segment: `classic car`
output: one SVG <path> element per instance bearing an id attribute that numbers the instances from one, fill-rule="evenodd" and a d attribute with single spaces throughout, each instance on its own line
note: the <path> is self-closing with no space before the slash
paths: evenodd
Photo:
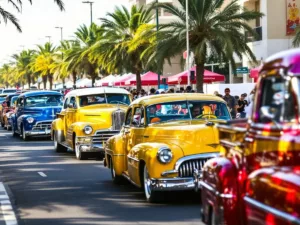
<path id="1" fill-rule="evenodd" d="M 9 111 L 4 114 L 3 116 L 4 124 L 4 128 L 8 130 L 12 129 L 11 128 L 11 123 L 12 125 L 11 119 L 12 115 L 16 112 L 16 103 L 19 95 L 15 95 L 17 96 L 13 96 L 10 101 L 10 107 Z"/>
<path id="2" fill-rule="evenodd" d="M 97 155 L 98 158 L 104 158 L 104 152 L 103 143 L 110 137 L 120 132 L 124 119 L 126 110 L 131 101 L 129 94 L 125 89 L 101 87 L 99 88 L 90 88 L 70 91 L 65 97 L 63 109 L 58 115 L 56 120 L 53 121 L 51 135 L 54 142 L 54 149 L 58 152 L 65 151 L 68 149 L 75 152 L 77 159 L 81 160 L 86 158 L 90 155 Z"/>
<path id="3" fill-rule="evenodd" d="M 124 177 L 139 187 L 144 187 L 145 196 L 147 201 L 151 202 L 160 201 L 162 191 L 183 190 L 191 190 L 194 188 L 193 177 L 193 170 L 196 168 L 200 170 L 205 161 L 217 155 L 219 151 L 219 140 L 215 125 L 231 119 L 227 106 L 224 100 L 216 96 L 199 94 L 166 94 L 143 97 L 136 100 L 130 105 L 125 118 L 125 123 L 120 133 L 109 139 L 105 146 L 105 166 L 110 167 L 113 183 L 121 183 Z"/>
<path id="4" fill-rule="evenodd" d="M 5 100 L 2 104 L 2 106 L 0 116 L 1 114 L 0 118 L 1 126 L 4 127 L 5 127 L 5 123 L 7 120 L 6 113 L 7 115 L 7 113 L 12 111 L 14 107 L 13 103 L 12 105 L 11 102 L 12 98 L 16 96 L 17 96 L 21 95 L 19 94 L 13 93 L 15 94 L 8 94 L 5 99 Z"/>
<path id="5" fill-rule="evenodd" d="M 195 174 L 196 188 L 200 183 L 202 206 L 202 220 L 207 224 L 253 225 L 264 224 L 281 225 L 300 224 L 300 138 L 299 122 L 300 112 L 300 49 L 279 53 L 267 59 L 260 72 L 260 77 L 256 86 L 252 115 L 248 121 L 237 121 L 227 124 L 219 125 L 219 134 L 221 146 L 221 155 L 206 162 L 201 175 L 197 177 L 197 170 Z"/>
<path id="6" fill-rule="evenodd" d="M 20 135 L 22 136 L 23 140 L 27 140 L 31 137 L 36 136 L 50 136 L 51 130 L 51 125 L 56 116 L 56 114 L 60 112 L 62 108 L 62 94 L 52 91 L 37 91 L 33 92 L 27 92 L 19 96 L 17 100 L 15 112 L 11 117 L 11 122 L 12 132 L 13 136 Z"/>

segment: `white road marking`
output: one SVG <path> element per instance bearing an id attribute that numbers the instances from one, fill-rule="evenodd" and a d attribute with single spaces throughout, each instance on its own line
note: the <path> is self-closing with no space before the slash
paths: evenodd
<path id="1" fill-rule="evenodd" d="M 4 220 L 6 225 L 18 225 L 15 213 L 14 214 L 13 208 L 10 201 L 5 188 L 2 182 L 0 182 L 0 191 L 6 193 L 3 195 L 1 195 L 0 202 L 1 207 L 0 208 L 0 215 L 1 213 Z"/>
<path id="2" fill-rule="evenodd" d="M 38 172 L 39 175 L 43 177 L 47 177 L 47 175 L 46 174 L 42 172 Z"/>

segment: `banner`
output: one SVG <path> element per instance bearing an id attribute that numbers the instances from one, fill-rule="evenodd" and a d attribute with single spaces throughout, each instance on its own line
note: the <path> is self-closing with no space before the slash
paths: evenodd
<path id="1" fill-rule="evenodd" d="M 295 33 L 296 28 L 299 26 L 300 22 L 300 0 L 286 0 L 287 18 L 286 29 L 286 33 L 287 35 L 291 35 Z"/>

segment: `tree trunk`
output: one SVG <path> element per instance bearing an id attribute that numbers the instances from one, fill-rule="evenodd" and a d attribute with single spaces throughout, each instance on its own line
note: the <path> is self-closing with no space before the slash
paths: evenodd
<path id="1" fill-rule="evenodd" d="M 197 63 L 196 61 L 196 89 L 198 93 L 204 93 L 203 90 L 204 73 L 205 67 L 204 68 L 205 63 Z"/>
<path id="2" fill-rule="evenodd" d="M 140 92 L 142 88 L 141 77 L 141 75 L 140 70 L 137 70 L 136 73 L 136 84 L 137 86 L 136 87 L 138 92 Z"/>
<path id="3" fill-rule="evenodd" d="M 47 88 L 47 76 L 44 76 L 42 77 L 44 89 L 45 91 Z"/>
<path id="4" fill-rule="evenodd" d="M 50 90 L 52 90 L 53 80 L 53 75 L 52 74 L 48 74 L 48 79 L 50 86 Z"/>
<path id="5" fill-rule="evenodd" d="M 73 72 L 72 70 L 72 75 L 73 85 L 76 85 L 77 73 L 75 70 Z"/>
<path id="6" fill-rule="evenodd" d="M 96 75 L 92 75 L 94 76 L 91 76 L 92 82 L 92 87 L 94 87 L 95 82 L 96 78 Z"/>
<path id="7" fill-rule="evenodd" d="M 30 73 L 29 75 L 28 73 L 27 78 L 28 87 L 30 90 L 31 78 Z"/>

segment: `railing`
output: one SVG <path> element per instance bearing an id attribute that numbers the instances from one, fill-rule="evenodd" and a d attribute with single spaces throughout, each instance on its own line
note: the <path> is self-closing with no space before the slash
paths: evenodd
<path id="1" fill-rule="evenodd" d="M 255 32 L 256 32 L 257 36 L 254 36 L 248 32 L 245 33 L 247 43 L 250 42 L 261 41 L 262 39 L 262 27 L 260 26 L 261 27 L 257 27 L 252 30 Z"/>

